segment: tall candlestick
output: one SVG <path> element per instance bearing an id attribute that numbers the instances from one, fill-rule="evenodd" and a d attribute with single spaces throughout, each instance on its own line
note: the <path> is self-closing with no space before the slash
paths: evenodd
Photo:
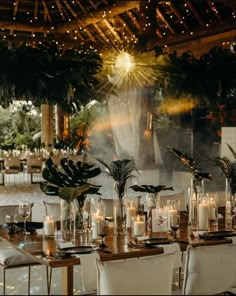
<path id="1" fill-rule="evenodd" d="M 209 204 L 205 202 L 203 202 L 199 204 L 199 229 L 202 230 L 208 230 L 208 218 Z"/>
<path id="2" fill-rule="evenodd" d="M 145 235 L 145 224 L 143 220 L 141 220 L 139 215 L 138 214 L 137 219 L 138 220 L 134 221 L 134 225 L 133 225 L 134 227 L 133 232 L 134 236 L 140 236 Z"/>
<path id="3" fill-rule="evenodd" d="M 127 227 L 132 227 L 132 219 L 135 215 L 136 214 L 136 210 L 135 207 L 130 206 L 130 207 L 127 208 Z"/>

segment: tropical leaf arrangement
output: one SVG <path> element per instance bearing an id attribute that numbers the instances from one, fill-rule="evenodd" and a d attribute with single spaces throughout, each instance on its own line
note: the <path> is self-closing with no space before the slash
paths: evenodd
<path id="1" fill-rule="evenodd" d="M 198 183 L 205 179 L 210 180 L 212 180 L 212 177 L 210 173 L 201 172 L 199 168 L 196 167 L 194 159 L 187 156 L 187 154 L 185 154 L 178 150 L 174 148 L 167 148 L 168 151 L 173 154 L 184 167 L 192 174 L 193 178 L 193 187 L 196 197 L 198 192 L 197 187 L 197 183 Z"/>
<path id="2" fill-rule="evenodd" d="M 109 164 L 108 164 L 103 160 L 100 158 L 96 158 L 96 160 L 102 164 L 106 169 L 104 172 L 110 177 L 114 179 L 115 185 L 115 189 L 118 195 L 119 199 L 122 199 L 124 195 L 125 191 L 125 187 L 127 183 L 127 180 L 132 177 L 136 177 L 138 176 L 134 173 L 138 171 L 137 170 L 135 166 L 135 163 L 133 159 L 128 159 L 114 160 Z"/>
<path id="3" fill-rule="evenodd" d="M 130 187 L 130 188 L 137 192 L 142 192 L 153 193 L 157 193 L 163 190 L 174 190 L 173 187 L 168 187 L 164 185 L 156 185 L 158 186 L 150 185 L 133 185 L 131 186 Z"/>
<path id="4" fill-rule="evenodd" d="M 229 158 L 225 157 L 213 157 L 207 156 L 207 159 L 211 161 L 214 165 L 219 167 L 220 168 L 227 179 L 230 186 L 231 193 L 234 194 L 236 193 L 236 153 L 234 149 L 228 144 L 227 145 L 228 147 L 235 159 L 234 161 L 230 161 Z"/>
<path id="5" fill-rule="evenodd" d="M 62 158 L 58 167 L 53 163 L 52 158 L 48 158 L 45 163 L 45 166 L 42 172 L 42 176 L 47 182 L 41 182 L 40 185 L 41 190 L 46 194 L 52 196 L 58 196 L 62 199 L 70 203 L 76 198 L 78 202 L 80 207 L 82 207 L 86 198 L 87 194 L 93 194 L 102 195 L 99 192 L 101 185 L 94 185 L 90 183 L 86 182 L 86 180 L 95 177 L 101 173 L 100 168 L 92 164 L 85 162 L 78 161 L 76 162 L 70 159 Z"/>
<path id="6" fill-rule="evenodd" d="M 185 167 L 192 175 L 195 180 L 200 181 L 204 179 L 212 180 L 212 177 L 210 173 L 206 173 L 200 172 L 200 168 L 199 170 L 195 165 L 195 161 L 194 159 L 187 156 L 187 154 L 185 154 L 174 148 L 167 148 L 167 150 L 175 156 L 181 164 L 185 166 Z"/>

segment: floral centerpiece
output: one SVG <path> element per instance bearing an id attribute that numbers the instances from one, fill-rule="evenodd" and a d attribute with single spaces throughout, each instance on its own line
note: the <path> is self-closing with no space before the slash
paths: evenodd
<path id="1" fill-rule="evenodd" d="M 98 189 L 102 186 L 97 186 L 87 182 L 88 179 L 95 177 L 101 173 L 101 169 L 93 164 L 88 163 L 79 161 L 75 162 L 72 159 L 62 158 L 58 167 L 54 164 L 51 158 L 48 158 L 45 163 L 45 166 L 42 172 L 42 177 L 46 180 L 40 183 L 40 187 L 43 192 L 48 195 L 53 196 L 58 196 L 66 203 L 65 221 L 69 222 L 71 219 L 72 208 L 72 204 L 77 204 L 78 218 L 82 224 L 82 211 L 87 194 L 96 194 L 101 195 Z"/>
<path id="2" fill-rule="evenodd" d="M 164 185 L 156 185 L 158 186 L 150 185 L 133 185 L 129 187 L 131 188 L 137 192 L 146 192 L 147 194 L 146 198 L 147 210 L 147 229 L 148 231 L 152 231 L 152 210 L 156 208 L 160 207 L 160 195 L 159 195 L 162 190 L 174 190 L 172 186 L 170 187 L 168 187 Z"/>
<path id="3" fill-rule="evenodd" d="M 107 169 L 104 171 L 107 176 L 113 178 L 114 182 L 114 190 L 118 198 L 117 205 L 116 209 L 117 209 L 116 217 L 117 219 L 116 220 L 114 216 L 115 228 L 117 228 L 117 233 L 120 234 L 123 232 L 126 232 L 125 227 L 126 229 L 126 219 L 124 199 L 126 188 L 127 183 L 128 179 L 133 178 L 131 177 L 136 177 L 135 170 L 137 173 L 137 170 L 135 166 L 135 163 L 133 159 L 128 159 L 114 160 L 109 164 L 108 164 L 103 160 L 99 158 L 95 158 Z"/>

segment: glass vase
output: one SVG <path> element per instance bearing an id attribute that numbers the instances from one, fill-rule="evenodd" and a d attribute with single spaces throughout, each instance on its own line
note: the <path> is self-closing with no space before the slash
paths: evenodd
<path id="1" fill-rule="evenodd" d="M 126 224 L 127 207 L 125 198 L 120 199 L 118 198 L 119 199 L 114 199 L 113 204 L 114 202 L 113 208 L 114 226 L 114 234 L 119 235 L 123 235 L 127 234 L 127 222 Z"/>
<path id="2" fill-rule="evenodd" d="M 236 228 L 235 225 L 232 225 L 232 219 L 234 222 L 234 220 L 236 213 L 236 178 L 226 178 L 225 189 L 225 229 L 227 230 L 231 230 L 234 228 Z"/>
<path id="3" fill-rule="evenodd" d="M 190 225 L 193 230 L 196 230 L 198 227 L 198 207 L 200 199 L 201 196 L 204 195 L 204 182 L 203 180 L 199 181 L 195 179 L 192 178 L 191 181 L 191 185 L 188 191 L 188 204 L 189 218 L 188 220 Z"/>
<path id="4" fill-rule="evenodd" d="M 62 240 L 67 241 L 73 241 L 74 237 L 74 227 L 73 214 L 72 203 L 65 200 L 61 200 L 61 228 Z"/>
<path id="5" fill-rule="evenodd" d="M 72 204 L 74 217 L 74 228 L 75 234 L 79 234 L 84 233 L 86 229 L 85 230 L 84 215 L 84 202 L 80 202 L 76 199 L 74 199 Z"/>
<path id="6" fill-rule="evenodd" d="M 157 208 L 155 207 L 160 207 L 160 192 L 155 192 L 157 193 L 147 193 L 146 195 L 146 199 L 147 217 L 147 231 L 152 232 L 153 230 L 153 210 Z"/>

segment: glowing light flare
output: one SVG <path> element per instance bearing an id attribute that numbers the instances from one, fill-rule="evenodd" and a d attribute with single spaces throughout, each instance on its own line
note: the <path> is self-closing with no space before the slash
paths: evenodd
<path id="1" fill-rule="evenodd" d="M 131 71 L 135 66 L 135 64 L 134 57 L 128 53 L 126 52 L 122 52 L 117 55 L 115 63 L 115 67 L 116 71 L 124 72 L 127 73 Z"/>
<path id="2" fill-rule="evenodd" d="M 100 132 L 111 129 L 111 123 L 109 119 L 107 120 L 102 121 L 104 122 L 96 122 L 91 129 L 91 134 L 93 133 Z M 119 127 L 124 126 L 130 124 L 130 120 L 129 118 L 125 118 L 121 117 L 123 118 L 119 118 L 112 120 L 112 126 L 115 127 Z"/>
<path id="3" fill-rule="evenodd" d="M 199 100 L 195 98 L 191 98 L 185 97 L 187 98 L 168 98 L 157 108 L 157 112 L 160 113 L 174 114 L 185 113 L 189 111 L 193 108 L 197 106 L 199 102 Z"/>

